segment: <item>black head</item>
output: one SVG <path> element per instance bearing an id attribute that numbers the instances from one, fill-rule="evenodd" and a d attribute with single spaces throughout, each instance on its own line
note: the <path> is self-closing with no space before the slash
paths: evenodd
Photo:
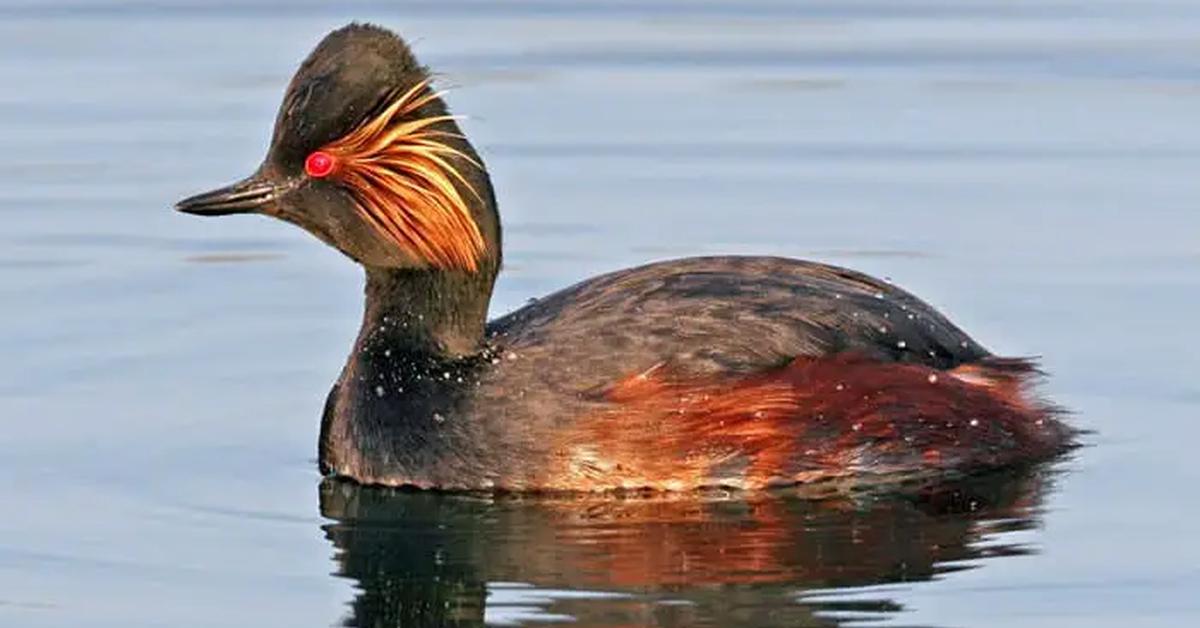
<path id="1" fill-rule="evenodd" d="M 203 216 L 261 212 L 300 226 L 368 267 L 412 268 L 434 267 L 471 272 L 494 272 L 499 260 L 499 226 L 490 182 L 481 161 L 430 84 L 430 75 L 399 36 L 377 26 L 352 24 L 328 34 L 303 63 L 289 85 L 277 117 L 270 149 L 258 171 L 239 183 L 180 201 L 177 210 Z"/>

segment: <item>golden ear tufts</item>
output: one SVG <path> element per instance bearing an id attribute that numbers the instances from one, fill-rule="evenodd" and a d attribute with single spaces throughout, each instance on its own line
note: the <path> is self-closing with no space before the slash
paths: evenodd
<path id="1" fill-rule="evenodd" d="M 457 117 L 448 115 L 412 117 L 421 107 L 443 95 L 431 90 L 428 78 L 394 98 L 351 132 L 320 150 L 333 156 L 338 165 L 331 176 L 351 192 L 364 219 L 386 238 L 437 268 L 477 271 L 485 251 L 485 242 L 458 183 L 478 199 L 478 193 L 456 167 L 455 161 L 482 168 L 481 164 L 464 152 L 446 144 L 444 140 L 461 136 L 434 127 Z"/>

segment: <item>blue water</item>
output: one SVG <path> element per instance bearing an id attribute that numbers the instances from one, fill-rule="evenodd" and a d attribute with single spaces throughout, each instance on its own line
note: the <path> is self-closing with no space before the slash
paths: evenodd
<path id="1" fill-rule="evenodd" d="M 7 471 L 0 477 L 0 626 L 326 626 L 330 625 L 821 626 L 849 623 L 946 626 L 1182 626 L 1200 623 L 1200 548 L 1192 440 L 1200 436 L 1196 313 L 1200 304 L 1200 1 L 1085 0 L 568 2 L 156 2 L 0 0 L 0 457 Z M 299 230 L 258 217 L 199 220 L 169 210 L 176 199 L 247 174 L 260 160 L 282 89 L 299 61 L 325 32 L 352 19 L 373 20 L 401 32 L 453 90 L 449 99 L 492 171 L 506 228 L 507 263 L 493 304 L 496 314 L 592 274 L 654 259 L 705 253 L 760 253 L 819 259 L 888 277 L 936 305 L 999 354 L 1043 355 L 1047 395 L 1072 410 L 1090 445 L 1053 468 L 924 494 L 816 502 L 788 497 L 633 501 L 466 499 L 322 486 L 314 465 L 319 408 L 358 327 L 362 277 L 353 265 Z"/>

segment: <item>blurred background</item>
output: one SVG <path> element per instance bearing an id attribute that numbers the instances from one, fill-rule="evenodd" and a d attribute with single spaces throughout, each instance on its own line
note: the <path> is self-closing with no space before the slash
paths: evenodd
<path id="1" fill-rule="evenodd" d="M 1200 622 L 1200 548 L 1191 439 L 1200 435 L 1197 336 L 1200 213 L 1200 2 L 1193 0 L 853 0 L 431 1 L 423 2 L 0 0 L 0 356 L 0 500 L 0 623 L 10 626 L 257 626 L 702 625 L 1176 626 Z M 351 20 L 373 21 L 400 32 L 435 71 L 492 173 L 505 226 L 506 263 L 492 308 L 496 314 L 596 273 L 656 259 L 711 253 L 775 254 L 823 260 L 888 278 L 927 299 L 997 353 L 1044 356 L 1048 397 L 1072 409 L 1091 446 L 1051 468 L 905 495 L 817 502 L 794 498 L 648 502 L 486 500 L 385 493 L 320 482 L 314 461 L 320 407 L 359 326 L 362 279 L 355 265 L 295 228 L 255 216 L 206 221 L 172 212 L 174 200 L 244 176 L 261 160 L 282 90 L 299 62 L 325 33 Z"/>

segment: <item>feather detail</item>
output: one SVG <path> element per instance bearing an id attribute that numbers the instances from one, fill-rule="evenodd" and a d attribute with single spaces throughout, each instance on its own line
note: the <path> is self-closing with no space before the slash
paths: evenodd
<path id="1" fill-rule="evenodd" d="M 473 157 L 447 144 L 445 140 L 462 136 L 434 127 L 459 118 L 451 115 L 436 115 L 412 118 L 414 114 L 444 93 L 431 90 L 426 79 L 401 94 L 398 89 L 383 100 L 380 107 L 352 132 L 320 149 L 334 157 L 336 165 L 331 177 L 349 190 L 366 222 L 393 243 L 437 268 L 477 271 L 485 251 L 485 241 L 473 217 L 465 193 L 479 198 L 479 194 L 462 174 L 456 162 L 483 168 Z"/>

